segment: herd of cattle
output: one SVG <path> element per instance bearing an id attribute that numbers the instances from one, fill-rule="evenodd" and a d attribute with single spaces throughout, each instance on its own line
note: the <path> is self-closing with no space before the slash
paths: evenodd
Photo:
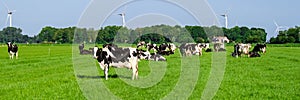
<path id="1" fill-rule="evenodd" d="M 136 79 L 138 76 L 138 63 L 140 59 L 150 60 L 155 61 L 167 61 L 167 59 L 163 56 L 167 56 L 175 53 L 177 46 L 172 43 L 164 43 L 159 45 L 150 43 L 146 43 L 143 41 L 138 43 L 136 48 L 128 47 L 119 47 L 113 44 L 106 44 L 101 48 L 96 46 L 93 48 L 89 48 L 89 50 L 84 50 L 84 44 L 79 44 L 79 50 L 81 55 L 93 55 L 93 58 L 97 59 L 101 69 L 104 70 L 105 79 L 108 80 L 108 71 L 110 66 L 118 68 L 125 68 L 132 69 L 132 80 Z M 266 44 L 256 44 L 250 52 L 251 44 L 244 44 L 240 43 L 234 45 L 234 50 L 231 55 L 234 57 L 240 57 L 243 55 L 250 57 L 260 57 L 260 53 L 266 53 Z M 184 43 L 179 46 L 179 49 L 182 56 L 186 56 L 197 55 L 201 56 L 203 51 L 207 52 L 211 52 L 212 50 L 209 45 L 209 43 Z M 7 44 L 8 48 L 8 52 L 10 59 L 13 59 L 15 55 L 17 60 L 18 56 L 18 46 L 9 42 Z M 226 51 L 223 43 L 216 43 L 213 47 L 216 52 L 222 51 Z M 141 49 L 144 47 L 146 50 Z M 150 51 L 154 51 L 151 54 Z"/>
<path id="2" fill-rule="evenodd" d="M 104 71 L 104 75 L 106 80 L 108 79 L 108 71 L 110 66 L 117 68 L 125 68 L 132 69 L 132 80 L 137 79 L 138 75 L 138 63 L 140 59 L 150 60 L 157 61 L 164 61 L 168 60 L 163 56 L 167 56 L 175 53 L 176 49 L 177 48 L 175 44 L 171 43 L 164 43 L 160 45 L 150 43 L 146 43 L 143 41 L 138 43 L 136 48 L 128 47 L 118 47 L 117 45 L 113 44 L 106 44 L 101 48 L 100 48 L 96 46 L 93 48 L 89 48 L 89 50 L 84 50 L 84 44 L 79 45 L 80 54 L 92 54 L 93 58 L 97 59 L 101 69 Z M 251 45 L 252 44 L 237 44 L 235 45 L 234 46 L 234 51 L 232 54 L 233 57 L 240 57 L 243 55 L 241 54 L 246 55 L 249 57 L 260 57 L 260 52 L 265 53 L 266 51 L 266 45 L 264 44 L 258 44 L 254 47 L 252 51 L 250 51 Z M 179 49 L 182 56 L 186 56 L 197 55 L 201 56 L 204 49 L 207 53 L 212 51 L 209 47 L 209 43 L 184 43 L 179 46 Z M 224 45 L 225 44 L 214 44 L 214 50 L 217 52 L 222 51 L 226 51 Z M 146 47 L 146 50 L 141 49 Z M 151 54 L 150 51 L 154 51 Z"/>

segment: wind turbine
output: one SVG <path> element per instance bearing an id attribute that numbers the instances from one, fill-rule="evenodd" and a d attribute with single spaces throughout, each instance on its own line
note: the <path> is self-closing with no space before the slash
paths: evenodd
<path id="1" fill-rule="evenodd" d="M 6 23 L 5 23 L 6 25 L 9 19 L 9 27 L 12 27 L 12 16 L 15 11 L 16 13 L 16 10 L 10 10 L 6 4 L 4 3 L 5 6 L 7 10 L 7 15 L 8 13 Z"/>
<path id="2" fill-rule="evenodd" d="M 230 8 L 226 10 L 225 13 L 220 16 L 224 17 L 225 21 L 225 28 L 228 28 L 228 12 L 232 9 Z"/>
<path id="3" fill-rule="evenodd" d="M 228 26 L 228 16 L 227 11 L 225 14 L 221 15 L 221 16 L 225 18 L 225 27 L 227 30 Z"/>
<path id="4" fill-rule="evenodd" d="M 285 26 L 279 26 L 275 20 L 274 23 L 276 26 L 275 35 L 277 32 L 277 36 L 278 35 L 280 31 L 285 30 L 288 28 Z"/>
<path id="5" fill-rule="evenodd" d="M 125 6 L 124 11 L 121 13 L 117 15 L 120 15 L 122 18 L 122 27 L 126 27 L 125 15 L 125 11 L 127 7 L 128 6 Z"/>

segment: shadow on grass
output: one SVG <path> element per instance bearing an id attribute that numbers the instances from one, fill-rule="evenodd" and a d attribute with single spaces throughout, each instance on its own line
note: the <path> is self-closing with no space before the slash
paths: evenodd
<path id="1" fill-rule="evenodd" d="M 85 79 L 83 78 L 92 79 L 98 79 L 105 78 L 105 76 L 93 76 L 81 75 L 77 75 L 78 79 L 79 78 Z M 123 76 L 115 74 L 113 75 L 108 75 L 108 78 L 126 78 L 131 79 L 131 77 Z"/>

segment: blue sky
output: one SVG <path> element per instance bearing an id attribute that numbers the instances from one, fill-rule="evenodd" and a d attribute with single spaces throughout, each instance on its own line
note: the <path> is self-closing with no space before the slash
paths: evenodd
<path id="1" fill-rule="evenodd" d="M 260 27 L 266 29 L 268 34 L 268 38 L 275 35 L 275 31 L 276 27 L 273 21 L 276 21 L 279 25 L 284 26 L 290 27 L 299 26 L 300 18 L 299 8 L 300 0 L 291 0 L 287 1 L 283 0 L 217 0 L 207 0 L 207 1 L 214 12 L 217 16 L 216 17 L 220 23 L 221 26 L 224 26 L 224 19 L 219 15 L 224 13 L 227 9 L 229 17 L 229 28 L 235 26 L 235 25 L 251 27 Z M 13 16 L 13 26 L 18 27 L 22 29 L 24 34 L 31 35 L 29 36 L 37 35 L 43 27 L 47 26 L 62 27 L 76 26 L 83 13 L 88 6 L 91 0 L 22 0 L 2 0 L 0 7 L 0 27 L 3 28 L 9 24 L 5 24 L 7 16 L 7 12 L 3 2 L 12 10 L 16 10 Z M 128 24 L 133 23 L 138 23 L 144 20 L 142 16 L 153 17 L 159 17 L 163 19 L 163 17 L 171 19 L 168 24 L 193 25 L 198 25 L 194 18 L 179 7 L 155 0 L 149 0 L 144 2 L 138 2 L 130 4 L 126 8 L 126 19 L 128 22 Z M 119 13 L 123 11 L 125 7 L 121 7 L 113 12 L 111 14 L 105 23 L 107 25 L 121 25 L 121 17 L 117 15 Z M 145 20 L 154 23 L 159 23 L 159 20 Z M 134 26 L 138 28 L 138 25 Z"/>

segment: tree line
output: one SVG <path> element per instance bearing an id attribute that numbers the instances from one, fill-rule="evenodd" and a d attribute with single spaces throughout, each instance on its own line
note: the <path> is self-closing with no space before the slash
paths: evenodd
<path id="1" fill-rule="evenodd" d="M 279 35 L 278 33 L 277 37 L 273 37 L 270 39 L 270 43 L 275 44 L 291 43 L 300 43 L 300 27 L 297 26 L 293 28 L 289 28 L 288 30 L 280 31 L 279 30 Z"/>
<path id="2" fill-rule="evenodd" d="M 100 44 L 109 43 L 136 43 L 140 41 L 155 43 L 176 42 L 180 43 L 195 42 L 200 43 L 211 42 L 213 37 L 218 36 L 226 36 L 231 42 L 238 43 L 265 43 L 267 34 L 264 29 L 261 28 L 235 27 L 227 29 L 225 28 L 214 26 L 207 27 L 201 26 L 185 26 L 183 27 L 178 25 L 174 26 L 165 25 L 161 24 L 163 25 L 158 25 L 147 27 L 133 29 L 129 29 L 125 27 L 119 26 L 108 26 L 100 28 L 101 29 L 71 27 L 63 28 L 58 28 L 47 26 L 41 29 L 39 33 L 33 37 L 29 37 L 28 35 L 21 35 L 22 31 L 20 28 L 8 27 L 0 31 L 0 42 L 6 42 L 11 41 L 19 43 L 27 43 L 25 42 L 34 43 L 96 43 Z M 285 31 L 281 31 L 276 38 L 271 38 L 270 43 L 299 43 L 299 27 L 295 27 Z"/>

